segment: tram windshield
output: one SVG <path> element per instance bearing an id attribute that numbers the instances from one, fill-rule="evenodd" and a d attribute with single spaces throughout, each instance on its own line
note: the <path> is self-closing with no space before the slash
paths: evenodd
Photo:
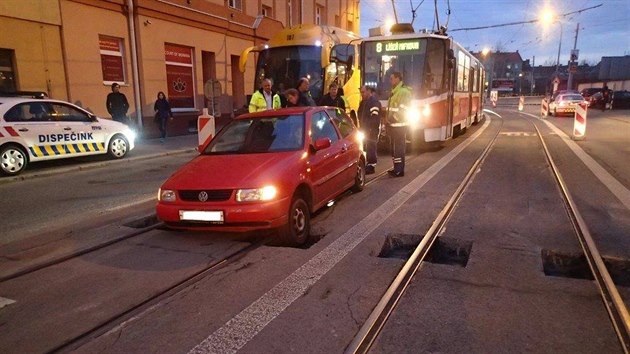
<path id="1" fill-rule="evenodd" d="M 310 91 L 312 96 L 316 102 L 321 98 L 323 86 L 322 79 L 321 46 L 286 46 L 266 49 L 260 52 L 258 59 L 256 71 L 256 82 L 260 83 L 263 78 L 270 78 L 273 83 L 273 89 L 282 92 L 287 89 L 292 88 L 296 88 L 299 78 L 306 77 L 310 79 Z"/>
<path id="2" fill-rule="evenodd" d="M 367 41 L 363 43 L 363 84 L 376 87 L 379 99 L 386 99 L 391 95 L 390 74 L 397 71 L 403 74 L 403 81 L 405 85 L 410 87 L 416 98 L 422 98 L 438 94 L 443 90 L 444 83 L 446 47 L 444 40 L 432 38 L 417 38 L 409 39 L 378 41 Z"/>

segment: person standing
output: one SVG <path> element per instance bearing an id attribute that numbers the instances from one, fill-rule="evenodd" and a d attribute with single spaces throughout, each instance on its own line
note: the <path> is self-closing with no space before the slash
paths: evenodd
<path id="1" fill-rule="evenodd" d="M 376 96 L 374 88 L 369 86 L 364 86 L 361 87 L 360 91 L 362 99 L 359 105 L 358 112 L 360 126 L 365 135 L 365 146 L 367 162 L 366 170 L 366 174 L 371 174 L 375 173 L 375 166 L 377 163 L 377 145 L 379 137 L 380 125 L 380 111 L 381 105 Z"/>
<path id="2" fill-rule="evenodd" d="M 391 95 L 388 101 L 387 114 L 388 131 L 391 139 L 393 165 L 393 169 L 388 171 L 388 174 L 393 177 L 404 177 L 406 142 L 406 134 L 408 127 L 404 114 L 405 108 L 409 106 L 412 97 L 411 90 L 404 85 L 401 72 L 393 72 L 390 76 L 390 82 L 392 89 Z"/>
<path id="3" fill-rule="evenodd" d="M 126 115 L 129 108 L 129 104 L 125 95 L 120 92 L 120 87 L 118 83 L 112 83 L 111 88 L 112 92 L 108 94 L 106 101 L 107 110 L 112 117 L 113 120 L 129 125 L 130 123 Z"/>
<path id="4" fill-rule="evenodd" d="M 340 94 L 339 96 L 339 87 L 337 83 L 334 82 L 329 85 L 329 92 L 320 99 L 319 106 L 326 106 L 337 107 L 341 109 L 345 112 L 346 105 L 344 100 Z"/>
<path id="5" fill-rule="evenodd" d="M 249 111 L 250 113 L 268 110 L 271 109 L 277 109 L 281 107 L 281 101 L 280 97 L 277 93 L 272 91 L 272 83 L 270 79 L 267 78 L 262 81 L 261 89 L 254 92 L 250 101 L 249 106 Z"/>
<path id="6" fill-rule="evenodd" d="M 315 102 L 312 97 L 309 90 L 310 82 L 308 78 L 304 77 L 298 81 L 297 89 L 299 93 L 299 97 L 298 106 L 316 106 Z"/>
<path id="7" fill-rule="evenodd" d="M 160 133 L 160 141 L 164 143 L 166 136 L 167 123 L 169 119 L 173 119 L 173 115 L 172 113 L 170 104 L 167 99 L 164 93 L 160 91 L 157 96 L 157 100 L 155 101 L 154 108 L 156 120 L 159 125 Z"/>
<path id="8" fill-rule="evenodd" d="M 604 85 L 602 89 L 602 99 L 603 103 L 602 108 L 602 112 L 604 112 L 607 108 L 607 106 L 610 101 L 610 91 L 606 83 L 604 83 Z"/>

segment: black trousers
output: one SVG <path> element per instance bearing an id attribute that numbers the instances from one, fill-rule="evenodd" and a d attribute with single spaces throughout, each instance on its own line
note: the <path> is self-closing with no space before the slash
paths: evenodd
<path id="1" fill-rule="evenodd" d="M 406 126 L 389 126 L 388 129 L 390 137 L 391 148 L 393 163 L 393 169 L 395 173 L 404 173 L 405 163 L 406 141 L 406 133 L 408 129 Z"/>
<path id="2" fill-rule="evenodd" d="M 377 146 L 379 135 L 378 129 L 373 130 L 371 129 L 366 132 L 364 144 L 364 149 L 366 153 L 367 163 L 368 166 L 373 166 L 377 164 Z"/>

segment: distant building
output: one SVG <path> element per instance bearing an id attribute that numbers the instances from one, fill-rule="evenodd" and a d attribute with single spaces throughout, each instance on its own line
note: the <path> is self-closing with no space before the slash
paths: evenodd
<path id="1" fill-rule="evenodd" d="M 503 95 L 510 95 L 525 92 L 525 88 L 529 89 L 529 82 L 523 70 L 524 63 L 518 51 L 514 52 L 495 52 L 491 51 L 485 56 L 480 52 L 471 53 L 480 60 L 483 64 L 487 74 L 488 86 L 490 90 L 496 90 Z"/>
<path id="2" fill-rule="evenodd" d="M 220 114 L 229 116 L 233 109 L 243 106 L 254 85 L 254 60 L 248 60 L 245 75 L 238 70 L 240 54 L 247 47 L 265 43 L 282 28 L 300 24 L 331 25 L 359 33 L 359 0 L 326 1 L 322 0 L 32 0 L 1 0 L 0 8 L 0 91 L 46 91 L 50 97 L 74 102 L 102 117 L 109 117 L 105 108 L 105 98 L 112 82 L 119 82 L 130 103 L 130 116 L 135 122 L 139 116 L 150 134 L 155 133 L 156 127 L 152 124 L 153 103 L 159 90 L 176 100 L 173 133 L 183 133 L 195 124 L 196 118 L 208 104 L 204 94 L 204 84 L 210 80 L 219 84 L 214 87 L 220 97 Z M 175 74 L 181 79 L 174 83 L 172 79 Z"/>

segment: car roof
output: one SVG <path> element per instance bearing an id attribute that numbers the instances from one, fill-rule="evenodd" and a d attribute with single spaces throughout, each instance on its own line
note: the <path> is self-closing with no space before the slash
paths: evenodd
<path id="1" fill-rule="evenodd" d="M 20 97 L 4 97 L 0 96 L 0 103 L 7 104 L 16 104 L 26 102 L 34 102 L 32 101 L 41 102 L 42 102 L 65 103 L 67 103 L 66 104 L 70 102 L 58 100 L 46 98 Z"/>
<path id="2" fill-rule="evenodd" d="M 247 113 L 234 118 L 237 119 L 246 119 L 257 118 L 272 117 L 280 115 L 292 115 L 303 114 L 309 111 L 318 109 L 327 108 L 336 108 L 334 107 L 310 106 L 305 107 L 292 107 L 284 108 L 273 110 L 268 110 L 259 112 L 251 113 Z"/>

